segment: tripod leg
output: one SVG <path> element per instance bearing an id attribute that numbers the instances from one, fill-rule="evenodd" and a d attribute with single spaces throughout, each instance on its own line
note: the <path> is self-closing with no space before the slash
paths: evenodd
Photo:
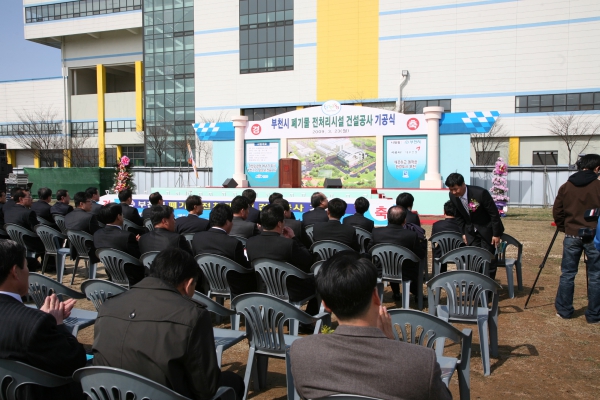
<path id="1" fill-rule="evenodd" d="M 531 289 L 525 304 L 524 309 L 526 309 L 528 304 L 536 285 L 539 278 L 547 260 L 556 238 L 559 232 L 558 229 L 555 232 L 553 237 L 547 250 L 543 260 L 539 267 L 539 270 Z"/>

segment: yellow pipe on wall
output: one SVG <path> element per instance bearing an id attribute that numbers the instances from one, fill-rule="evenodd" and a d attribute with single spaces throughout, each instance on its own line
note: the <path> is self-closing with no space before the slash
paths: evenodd
<path id="1" fill-rule="evenodd" d="M 140 132 L 144 130 L 143 123 L 143 65 L 142 61 L 135 61 L 135 88 L 136 110 L 136 131 Z"/>
<path id="2" fill-rule="evenodd" d="M 520 161 L 520 138 L 518 137 L 510 137 L 509 140 L 509 154 L 508 165 L 511 166 L 518 166 Z"/>
<path id="3" fill-rule="evenodd" d="M 98 167 L 106 167 L 105 142 L 105 103 L 106 81 L 106 73 L 104 65 L 99 64 L 97 67 L 97 87 L 98 109 Z"/>

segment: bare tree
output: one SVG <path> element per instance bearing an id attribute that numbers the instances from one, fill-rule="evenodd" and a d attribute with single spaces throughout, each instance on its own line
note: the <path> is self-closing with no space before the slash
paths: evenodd
<path id="1" fill-rule="evenodd" d="M 21 147 L 28 150 L 32 153 L 33 157 L 39 159 L 41 164 L 51 166 L 57 158 L 57 155 L 62 154 L 64 150 L 68 145 L 66 136 L 62 132 L 62 122 L 58 122 L 58 112 L 50 107 L 49 108 L 17 113 L 20 123 L 13 132 L 13 140 Z"/>
<path id="2" fill-rule="evenodd" d="M 572 153 L 577 146 L 577 153 L 583 153 L 588 146 L 592 138 L 600 133 L 600 123 L 597 122 L 597 117 L 593 117 L 589 115 L 571 113 L 566 115 L 550 115 L 550 119 L 548 125 L 548 130 L 551 134 L 560 138 L 566 145 L 568 153 L 568 164 L 572 166 Z"/>
<path id="3" fill-rule="evenodd" d="M 71 167 L 83 167 L 93 165 L 97 165 L 97 161 L 98 159 L 97 154 L 94 150 L 93 146 L 87 144 L 89 137 L 83 136 L 75 136 L 71 135 L 69 143 L 69 147 L 70 151 L 65 152 L 67 158 L 70 162 Z"/>
<path id="4" fill-rule="evenodd" d="M 195 137 L 194 141 L 196 145 L 196 154 L 197 158 L 196 163 L 199 168 L 204 168 L 212 166 L 212 153 L 213 145 L 212 141 L 202 141 Z M 205 115 L 199 115 L 198 120 L 202 123 L 214 123 L 227 121 L 231 120 L 229 112 L 225 111 L 221 111 L 217 114 Z"/>
<path id="5" fill-rule="evenodd" d="M 145 132 L 139 132 L 138 134 L 141 138 L 145 140 L 146 147 L 154 151 L 158 165 L 159 166 L 163 166 L 163 155 L 165 155 L 169 145 L 169 137 L 173 135 L 163 126 L 158 125 L 154 126 L 146 126 Z"/>
<path id="6" fill-rule="evenodd" d="M 471 163 L 474 165 L 493 165 L 496 161 L 496 152 L 499 152 L 505 145 L 508 132 L 499 117 L 488 133 L 481 133 L 471 134 L 471 143 L 476 155 L 476 160 L 471 159 Z"/>

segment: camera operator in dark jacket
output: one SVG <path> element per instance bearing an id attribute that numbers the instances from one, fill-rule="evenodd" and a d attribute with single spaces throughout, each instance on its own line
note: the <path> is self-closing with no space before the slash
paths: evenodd
<path id="1" fill-rule="evenodd" d="M 600 182 L 597 177 L 600 170 L 600 155 L 594 154 L 589 154 L 580 158 L 577 163 L 578 171 L 570 177 L 567 182 L 560 187 L 553 208 L 553 216 L 558 230 L 565 233 L 563 244 L 563 254 L 561 266 L 561 275 L 555 303 L 557 315 L 564 319 L 570 319 L 574 312 L 573 301 L 575 277 L 577 273 L 581 253 L 585 252 L 588 259 L 588 307 L 585 312 L 585 316 L 588 323 L 600 323 L 600 253 L 593 244 L 593 237 L 579 237 L 579 228 L 596 228 L 597 222 L 586 222 L 583 215 L 587 209 L 598 207 L 600 200 Z"/>

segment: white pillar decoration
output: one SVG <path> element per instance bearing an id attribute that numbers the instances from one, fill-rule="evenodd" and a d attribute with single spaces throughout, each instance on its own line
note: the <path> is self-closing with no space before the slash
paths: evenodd
<path id="1" fill-rule="evenodd" d="M 248 116 L 236 116 L 232 118 L 235 134 L 235 148 L 234 171 L 233 179 L 238 183 L 238 187 L 248 187 L 248 182 L 244 172 L 245 132 L 248 121 Z"/>
<path id="2" fill-rule="evenodd" d="M 443 107 L 425 107 L 423 111 L 427 124 L 427 171 L 425 175 L 425 179 L 420 182 L 420 189 L 439 189 L 443 188 L 443 184 L 440 172 L 440 150 L 439 129 L 439 125 L 444 109 Z"/>

